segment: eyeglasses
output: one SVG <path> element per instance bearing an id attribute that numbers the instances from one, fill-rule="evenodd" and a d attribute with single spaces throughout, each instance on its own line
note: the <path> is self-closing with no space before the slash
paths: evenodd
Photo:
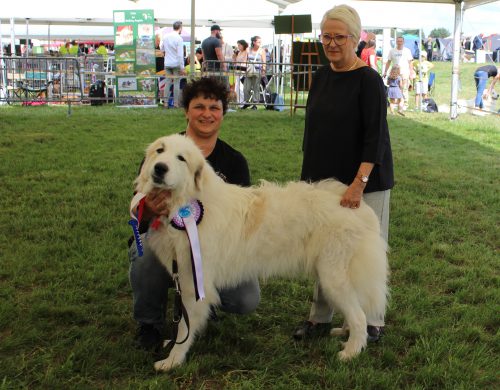
<path id="1" fill-rule="evenodd" d="M 353 35 L 350 35 L 336 34 L 332 36 L 327 34 L 322 34 L 318 36 L 321 42 L 324 46 L 328 46 L 331 44 L 332 40 L 334 41 L 336 45 L 341 46 L 345 44 L 346 44 L 347 40 L 349 37 L 353 37 Z"/>

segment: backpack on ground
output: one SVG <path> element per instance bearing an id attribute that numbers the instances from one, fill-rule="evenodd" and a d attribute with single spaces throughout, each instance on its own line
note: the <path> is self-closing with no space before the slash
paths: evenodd
<path id="1" fill-rule="evenodd" d="M 91 106 L 102 105 L 106 96 L 105 86 L 105 82 L 101 80 L 97 80 L 95 83 L 90 86 L 89 95 Z"/>
<path id="2" fill-rule="evenodd" d="M 425 112 L 431 113 L 438 112 L 438 107 L 435 101 L 431 98 L 427 98 L 422 100 L 422 110 Z"/>

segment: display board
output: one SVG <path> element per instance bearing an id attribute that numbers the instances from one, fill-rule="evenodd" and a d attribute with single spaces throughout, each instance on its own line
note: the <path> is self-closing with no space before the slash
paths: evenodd
<path id="1" fill-rule="evenodd" d="M 155 76 L 156 71 L 154 17 L 154 10 L 116 10 L 113 14 L 114 26 L 116 74 L 116 96 L 118 105 L 149 106 L 156 106 L 157 96 L 157 80 Z"/>
<path id="2" fill-rule="evenodd" d="M 278 16 L 274 16 L 274 26 L 276 34 L 288 34 L 307 33 L 312 32 L 312 24 L 311 15 L 280 15 Z"/>

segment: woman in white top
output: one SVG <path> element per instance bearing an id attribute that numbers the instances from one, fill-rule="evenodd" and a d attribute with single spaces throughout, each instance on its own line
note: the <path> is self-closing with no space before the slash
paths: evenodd
<path id="1" fill-rule="evenodd" d="M 233 55 L 234 66 L 235 80 L 235 90 L 237 97 L 237 103 L 243 104 L 245 100 L 244 97 L 244 85 L 245 75 L 247 67 L 248 55 L 248 43 L 243 39 L 237 41 L 237 49 Z"/>
<path id="2" fill-rule="evenodd" d="M 259 86 L 262 78 L 265 74 L 266 70 L 266 59 L 265 52 L 261 47 L 261 37 L 257 36 L 251 37 L 251 46 L 248 52 L 247 72 L 244 83 L 244 99 L 246 104 L 242 108 L 244 109 L 250 106 L 250 103 L 259 103 L 259 93 L 260 95 Z M 256 105 L 254 104 L 251 109 L 257 109 Z"/>

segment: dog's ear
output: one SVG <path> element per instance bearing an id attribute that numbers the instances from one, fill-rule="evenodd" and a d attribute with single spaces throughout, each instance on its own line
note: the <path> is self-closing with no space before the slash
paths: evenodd
<path id="1" fill-rule="evenodd" d="M 202 164 L 199 164 L 195 172 L 194 177 L 194 181 L 195 187 L 197 191 L 201 191 L 202 185 L 202 176 L 204 167 L 204 163 L 200 163 Z"/>

